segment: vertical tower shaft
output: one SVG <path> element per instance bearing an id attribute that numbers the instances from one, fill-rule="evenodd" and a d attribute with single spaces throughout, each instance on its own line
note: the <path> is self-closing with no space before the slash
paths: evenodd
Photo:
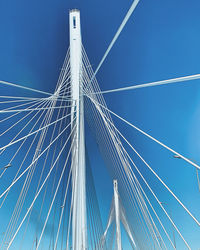
<path id="1" fill-rule="evenodd" d="M 114 189 L 114 203 L 115 211 L 116 227 L 116 234 L 117 246 L 117 250 L 122 250 L 121 240 L 121 236 L 120 221 L 120 214 L 119 201 L 118 188 L 118 184 L 117 180 L 115 180 L 113 181 Z"/>
<path id="2" fill-rule="evenodd" d="M 85 148 L 84 125 L 84 107 L 82 91 L 82 60 L 81 45 L 82 47 L 81 39 L 80 16 L 80 12 L 77 10 L 72 10 L 69 15 L 70 31 L 70 57 L 71 79 L 71 93 L 72 103 L 76 105 L 71 110 L 71 119 L 73 122 L 71 128 L 73 131 L 72 141 L 73 145 L 72 150 L 72 200 L 73 204 L 72 219 L 72 246 L 73 250 L 82 250 L 87 248 L 87 232 L 86 211 L 86 207 L 85 166 Z"/>

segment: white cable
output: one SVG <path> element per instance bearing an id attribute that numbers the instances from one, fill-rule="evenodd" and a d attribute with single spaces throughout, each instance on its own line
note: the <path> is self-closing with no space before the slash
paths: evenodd
<path id="1" fill-rule="evenodd" d="M 0 195 L 0 199 L 4 196 L 7 191 L 10 190 L 11 187 L 22 177 L 35 162 L 44 154 L 47 150 L 61 135 L 62 134 L 66 131 L 66 129 L 70 126 L 73 121 L 69 123 L 68 126 L 66 126 L 63 130 L 51 143 L 51 144 L 48 145 L 36 159 L 22 172 L 18 178 L 16 178 L 16 180 L 12 182 L 6 190 Z"/>
<path id="2" fill-rule="evenodd" d="M 60 121 L 67 117 L 71 115 L 72 114 L 68 114 L 64 116 L 51 123 L 48 123 L 50 124 L 44 126 L 41 128 L 40 128 L 37 130 L 31 133 L 29 133 L 29 134 L 14 141 L 13 142 L 6 145 L 0 148 L 0 150 L 2 150 L 22 140 L 42 130 L 43 130 L 48 127 L 58 122 L 59 121 Z"/>
<path id="3" fill-rule="evenodd" d="M 45 98 L 41 99 L 39 100 L 41 101 L 34 101 L 30 102 L 34 105 L 32 105 L 27 108 L 31 108 L 35 106 L 35 105 L 39 105 L 38 104 L 43 102 L 44 101 L 49 101 L 45 99 L 47 98 L 43 99 Z M 5 119 L 0 120 L 0 123 L 10 119 L 10 118 L 14 117 L 19 114 L 21 113 L 19 112 L 14 114 L 13 114 L 8 117 L 4 118 Z M 22 106 L 25 104 L 21 104 L 23 105 L 19 105 L 16 107 Z M 4 109 L 4 110 L 8 110 L 11 108 L 6 108 L 8 109 Z"/>
<path id="4" fill-rule="evenodd" d="M 26 218 L 29 212 L 32 208 L 43 187 L 45 184 L 56 164 L 56 163 L 60 157 L 70 138 L 73 132 L 73 130 L 72 130 L 69 136 L 61 150 L 58 155 L 53 165 L 47 175 L 38 192 L 34 198 L 24 217 L 21 222 L 13 237 L 9 243 L 8 247 L 6 248 L 9 249 L 13 242 L 22 225 Z M 75 124 L 75 126 L 74 129 L 76 126 Z"/>
<path id="5" fill-rule="evenodd" d="M 151 171 L 165 187 L 172 195 L 185 210 L 193 219 L 197 224 L 199 227 L 200 225 L 200 223 L 192 214 L 178 198 L 164 182 L 155 172 L 146 162 L 141 156 L 139 156 L 139 154 L 132 146 L 132 148 L 135 152 L 137 154 L 148 167 Z M 119 118 L 122 119 L 127 123 L 133 127 L 136 127 L 119 116 L 114 113 L 115 112 L 109 111 L 114 114 Z M 175 151 L 177 155 L 181 155 Z M 97 104 L 101 106 L 103 105 L 99 104 Z M 105 107 L 108 111 L 110 109 L 108 109 Z M 147 133 L 143 132 L 141 129 L 142 133 Z M 170 151 L 172 150 L 169 147 Z M 150 136 L 151 137 L 149 134 L 148 137 Z M 154 139 L 154 140 L 158 141 L 155 139 Z M 183 157 L 182 155 L 181 157 Z M 160 145 L 160 142 L 159 143 Z"/>
<path id="6" fill-rule="evenodd" d="M 49 216 L 53 205 L 58 191 L 60 184 L 61 181 L 68 162 L 69 157 L 71 152 L 74 141 L 71 144 L 66 160 L 63 168 L 62 171 L 61 175 L 56 188 L 53 199 L 52 200 L 48 213 L 46 217 L 46 219 L 43 227 L 42 230 L 38 243 L 36 250 L 38 250 L 44 231 L 46 227 L 46 225 L 48 221 Z M 72 166 L 70 169 L 70 173 L 69 175 L 71 174 Z M 66 144 L 66 142 L 64 145 L 65 148 Z M 68 187 L 69 182 L 69 180 L 67 185 Z"/>
<path id="7" fill-rule="evenodd" d="M 0 134 L 0 137 L 6 133 L 11 129 L 16 126 L 16 125 L 22 121 L 31 114 L 33 113 L 33 109 L 31 112 L 27 114 L 17 121 L 3 132 Z M 22 131 L 23 131 L 26 126 L 30 123 L 30 120 L 31 122 L 33 118 L 34 120 L 34 118 L 40 111 L 40 110 L 29 120 L 29 122 L 25 124 L 25 127 L 24 125 L 18 134 L 17 132 L 17 134 L 11 141 L 12 143 L 13 139 L 15 139 L 21 132 Z M 48 102 L 43 103 L 45 102 L 41 103 L 36 107 L 38 107 L 42 105 L 43 108 L 47 103 Z M 0 153 L 1 155 L 2 153 L 2 152 Z"/>
<path id="8" fill-rule="evenodd" d="M 62 209 L 59 222 L 58 228 L 56 236 L 55 244 L 54 249 L 55 250 L 57 249 L 58 238 L 59 236 L 60 228 L 62 220 L 64 209 L 64 208 L 66 201 L 68 189 L 70 177 L 71 176 L 71 172 L 72 168 L 70 168 L 70 173 L 69 171 L 68 179 L 65 192 L 64 200 L 62 206 L 63 206 Z"/>
<path id="9" fill-rule="evenodd" d="M 24 89 L 39 93 L 41 94 L 50 95 L 50 96 L 54 94 L 48 92 L 42 91 L 27 87 L 23 86 L 13 83 L 5 81 L 0 80 L 0 83 L 6 85 L 15 87 Z"/>
<path id="10" fill-rule="evenodd" d="M 174 227 L 185 243 L 190 250 L 190 248 L 188 244 L 176 226 L 164 208 L 152 190 L 148 184 L 139 170 L 135 164 L 132 160 L 129 155 L 128 156 L 132 163 L 135 168 L 142 178 L 145 183 L 146 184 L 153 195 L 163 210 Z M 119 130 L 117 130 L 120 135 L 132 149 L 139 157 L 145 164 L 149 166 L 146 162 L 133 147 L 121 133 Z M 170 239 L 170 241 L 172 244 L 174 248 L 175 248 L 174 244 L 173 244 Z"/>
<path id="11" fill-rule="evenodd" d="M 153 137 L 139 128 L 134 125 L 112 111 L 106 107 L 99 103 L 98 104 L 98 105 L 102 107 L 118 118 L 123 121 L 127 124 L 134 128 L 138 131 L 154 141 L 163 147 L 170 151 L 174 154 L 179 156 L 181 158 L 187 162 L 200 170 L 200 166 L 195 163 L 189 159 L 185 157 L 181 154 L 174 150 L 158 140 Z M 86 94 L 86 95 L 92 102 L 97 104 L 97 103 L 92 97 Z"/>
<path id="12" fill-rule="evenodd" d="M 138 4 L 140 0 L 134 0 L 131 6 L 122 22 L 117 31 L 111 42 L 106 51 L 104 55 L 96 69 L 92 77 L 91 78 L 89 85 L 92 82 L 96 75 L 106 58 L 112 48 L 119 36 L 127 22 L 135 9 Z"/>
<path id="13" fill-rule="evenodd" d="M 23 186 L 14 211 L 12 217 L 10 221 L 11 226 L 10 233 L 7 233 L 11 236 L 10 237 L 12 237 L 12 232 L 14 229 L 15 224 L 16 224 L 22 209 L 23 204 L 29 188 L 31 180 L 35 170 L 34 166 L 35 164 L 36 166 L 37 162 L 36 160 L 33 166 L 32 166 L 29 171 L 24 182 L 24 184 Z M 32 161 L 36 158 L 39 152 L 37 149 L 41 148 L 43 143 L 43 138 L 44 140 L 45 136 L 47 130 L 45 129 L 40 136 L 40 138 Z M 50 110 L 46 113 L 44 120 L 45 120 L 44 124 L 47 124 L 50 120 L 53 112 L 54 111 Z M 10 238 L 9 237 L 6 233 L 8 240 L 5 241 L 9 242 Z M 56 103 L 57 102 L 53 102 L 52 106 L 54 106 Z M 8 194 L 7 192 L 6 196 Z M 12 221 L 13 219 L 14 221 L 14 222 Z M 41 123 L 41 125 L 40 128 L 42 125 Z M 24 160 L 23 161 L 24 163 Z M 5 198 L 4 199 L 5 201 Z"/>
<path id="14" fill-rule="evenodd" d="M 26 153 L 26 155 L 25 155 L 23 160 L 17 171 L 13 180 L 14 180 L 18 177 L 17 176 L 21 169 L 23 164 L 25 161 L 30 151 L 30 150 L 34 143 L 37 136 L 37 133 L 34 137 L 34 139 L 33 139 L 29 148 Z M 19 151 L 23 145 L 26 141 L 26 139 L 25 139 L 17 150 L 14 155 L 9 162 L 11 165 L 11 163 L 15 157 L 16 155 Z M 39 121 L 42 116 L 44 112 L 44 110 L 34 125 L 29 132 L 33 132 L 32 131 Z M 4 198 L 0 206 L 0 208 L 2 207 L 9 192 L 8 191 Z M 43 123 L 44 122 L 41 122 L 41 126 Z"/>
<path id="15" fill-rule="evenodd" d="M 200 79 L 200 74 L 194 74 L 196 75 L 192 75 L 183 77 L 175 78 L 164 80 L 153 82 L 142 84 L 134 85 L 126 87 L 119 88 L 108 90 L 103 91 L 99 92 L 91 93 L 94 94 L 103 94 L 115 92 L 125 91 L 137 89 L 141 88 L 152 87 L 157 86 L 170 84 L 175 83 L 181 83 L 187 81 L 196 80 Z"/>
<path id="16" fill-rule="evenodd" d="M 34 111 L 43 110 L 58 109 L 70 107 L 72 107 L 72 105 L 68 106 L 58 106 L 52 107 L 40 108 L 28 109 L 30 108 L 25 109 L 13 110 L 9 110 L 3 111 L 3 110 L 1 111 L 0 109 L 0 113 L 4 113 L 19 112 L 25 112 Z"/>

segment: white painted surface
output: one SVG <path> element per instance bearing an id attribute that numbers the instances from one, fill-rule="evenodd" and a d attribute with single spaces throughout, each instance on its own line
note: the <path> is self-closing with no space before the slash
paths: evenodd
<path id="1" fill-rule="evenodd" d="M 86 207 L 85 166 L 85 148 L 84 125 L 84 107 L 83 98 L 81 94 L 82 69 L 81 40 L 80 17 L 80 12 L 77 10 L 72 10 L 69 15 L 70 25 L 70 56 L 71 78 L 71 89 L 73 102 L 76 104 L 76 111 L 74 106 L 72 108 L 71 119 L 73 120 L 74 116 L 76 116 L 74 123 L 72 125 L 72 130 L 76 123 L 77 125 L 74 131 L 72 141 L 75 141 L 72 152 L 72 197 L 73 201 L 72 224 L 72 250 L 81 250 L 87 248 L 87 226 L 86 211 Z"/>
<path id="2" fill-rule="evenodd" d="M 118 185 L 117 180 L 115 180 L 113 181 L 114 189 L 114 202 L 115 210 L 116 226 L 116 234 L 117 246 L 117 250 L 122 250 L 121 240 L 121 236 L 120 221 L 120 217 L 119 202 L 118 189 Z"/>

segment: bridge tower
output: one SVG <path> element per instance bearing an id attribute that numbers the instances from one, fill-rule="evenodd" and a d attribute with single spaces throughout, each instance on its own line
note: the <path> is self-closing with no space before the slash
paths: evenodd
<path id="1" fill-rule="evenodd" d="M 120 214 L 119 201 L 118 188 L 118 184 L 117 180 L 115 180 L 113 181 L 114 191 L 114 203 L 115 213 L 116 229 L 116 236 L 117 246 L 117 250 L 122 250 L 121 240 L 121 236 L 120 221 Z"/>
<path id="2" fill-rule="evenodd" d="M 87 232 L 86 199 L 86 184 L 85 177 L 86 179 L 85 168 L 85 146 L 84 123 L 84 102 L 82 92 L 82 48 L 81 35 L 80 18 L 80 14 L 79 10 L 71 10 L 69 15 L 70 41 L 70 58 L 71 80 L 71 92 L 72 104 L 74 105 L 71 110 L 71 118 L 72 122 L 71 129 L 73 130 L 72 143 L 72 160 L 71 158 L 72 166 L 72 200 L 73 204 L 72 211 L 72 250 L 82 250 L 87 248 Z"/>

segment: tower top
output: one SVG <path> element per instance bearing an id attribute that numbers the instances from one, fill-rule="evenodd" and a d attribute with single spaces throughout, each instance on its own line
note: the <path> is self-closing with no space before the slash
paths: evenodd
<path id="1" fill-rule="evenodd" d="M 117 190 L 118 190 L 118 183 L 116 179 L 113 180 L 114 189 Z"/>
<path id="2" fill-rule="evenodd" d="M 81 36 L 80 19 L 80 11 L 77 9 L 72 9 L 71 11 L 70 9 L 69 16 L 70 32 L 70 42 L 71 40 L 70 44 L 73 44 L 71 43 L 74 39 L 75 40 L 79 42 L 81 42 Z"/>
<path id="3" fill-rule="evenodd" d="M 68 12 L 72 13 L 75 12 L 79 12 L 80 14 L 80 10 L 78 9 L 72 9 Z"/>

